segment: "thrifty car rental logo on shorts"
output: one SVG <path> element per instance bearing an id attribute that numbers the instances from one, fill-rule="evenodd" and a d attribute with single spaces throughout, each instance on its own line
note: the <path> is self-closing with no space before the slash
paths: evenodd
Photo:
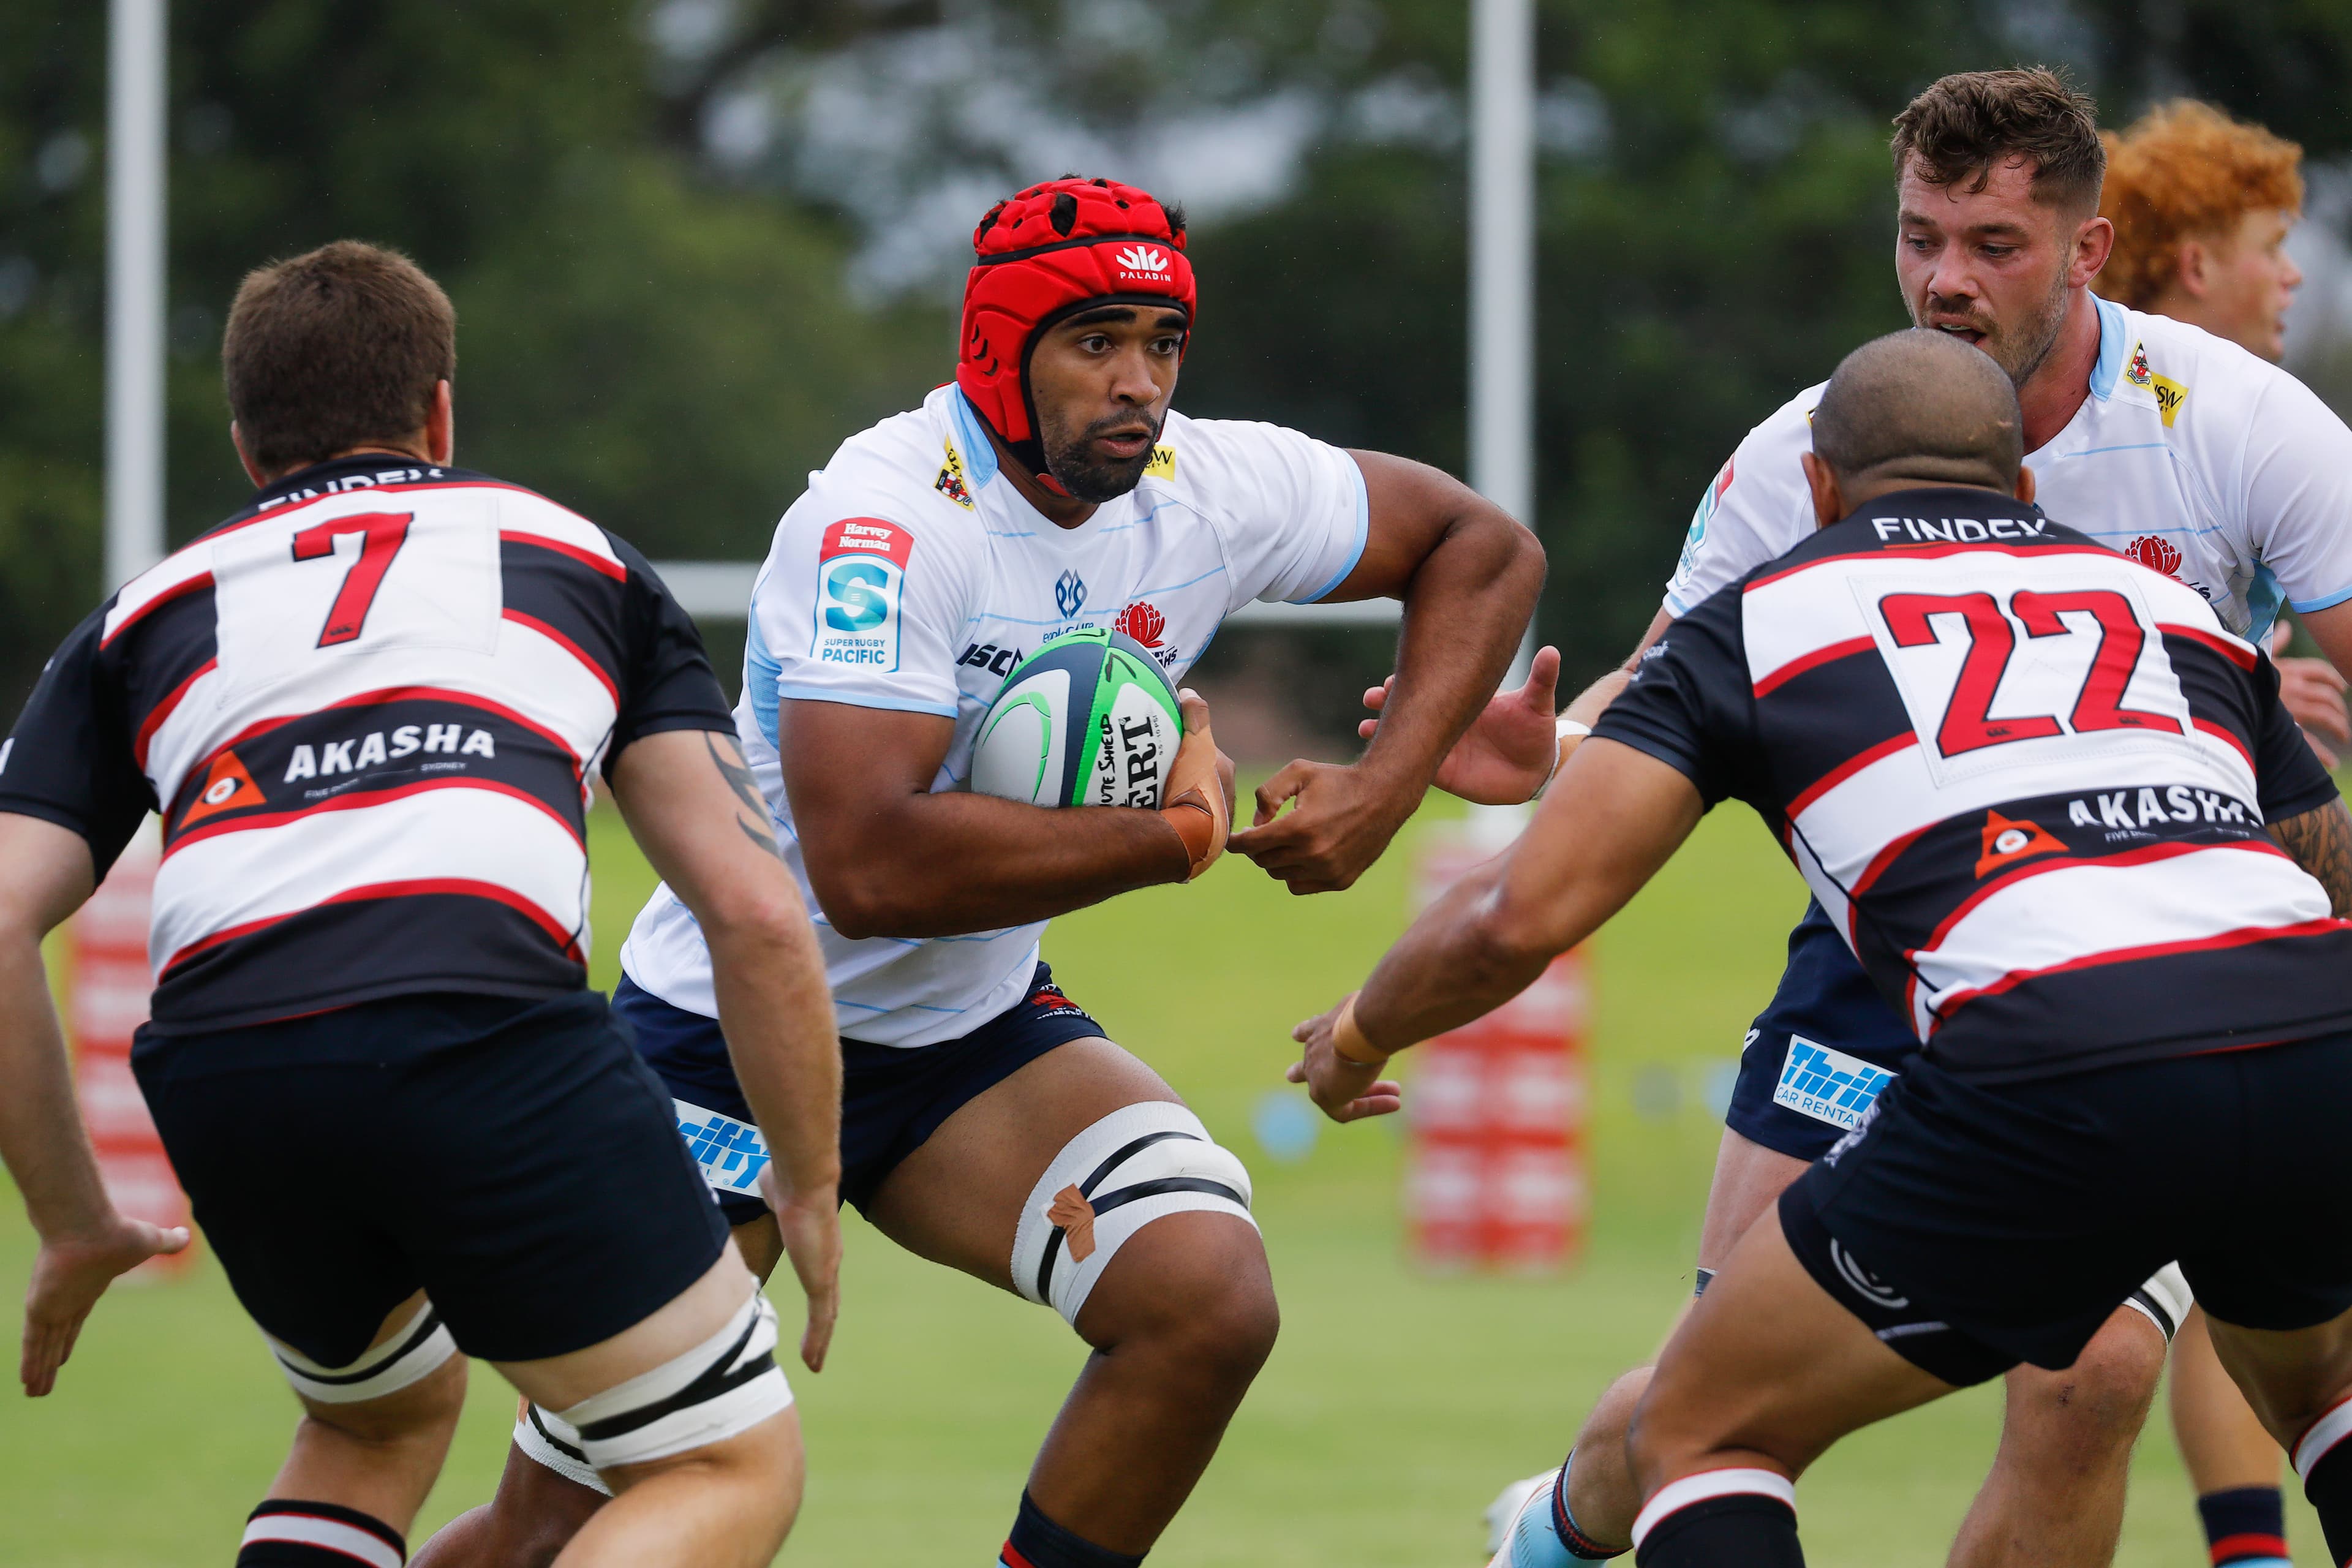
<path id="1" fill-rule="evenodd" d="M 819 576 L 811 657 L 821 661 L 893 671 L 898 668 L 901 595 L 914 541 L 911 532 L 883 519 L 860 516 L 834 522 L 823 533 L 818 566 Z"/>
<path id="2" fill-rule="evenodd" d="M 717 1192 L 739 1195 L 757 1195 L 759 1173 L 770 1163 L 771 1154 L 757 1127 L 674 1098 L 673 1105 L 680 1134 L 702 1171 L 708 1185 Z"/>
<path id="3" fill-rule="evenodd" d="M 1787 1058 L 1773 1099 L 1775 1103 L 1850 1131 L 1853 1131 L 1893 1075 L 1859 1058 L 1792 1034 Z"/>

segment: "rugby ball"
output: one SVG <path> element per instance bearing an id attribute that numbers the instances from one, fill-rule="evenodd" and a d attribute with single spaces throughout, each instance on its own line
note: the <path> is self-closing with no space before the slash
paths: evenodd
<path id="1" fill-rule="evenodd" d="M 1114 805 L 1158 809 L 1183 730 L 1177 695 L 1163 669 L 1141 645 L 1125 635 L 1104 628 L 1082 628 L 1054 639 L 1014 668 L 981 722 L 971 760 L 971 790 L 1044 806 Z"/>

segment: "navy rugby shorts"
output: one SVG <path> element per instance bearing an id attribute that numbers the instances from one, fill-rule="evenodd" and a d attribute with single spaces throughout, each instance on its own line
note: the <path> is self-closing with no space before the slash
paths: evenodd
<path id="1" fill-rule="evenodd" d="M 535 1360 L 586 1348 L 643 1320 L 690 1287 L 719 1257 L 728 1234 L 697 1165 L 677 1140 L 667 1091 L 637 1058 L 602 995 L 585 991 L 541 1003 L 470 994 L 409 994 L 238 1029 L 138 1037 L 131 1061 L 169 1157 L 240 1300 L 266 1332 L 326 1367 L 348 1366 L 365 1351 L 388 1313 L 421 1287 L 468 1355 L 496 1361 Z"/>
<path id="2" fill-rule="evenodd" d="M 1726 1120 L 1730 1130 L 1769 1149 L 1810 1163 L 1857 1126 L 1879 1093 L 1918 1053 L 1918 1041 L 1864 973 L 1833 923 L 1815 900 L 1789 938 L 1788 963 L 1774 998 L 1750 1028 Z"/>
<path id="3" fill-rule="evenodd" d="M 1101 1026 L 1055 986 L 1048 964 L 1038 963 L 1027 996 L 963 1037 L 919 1047 L 891 1047 L 843 1038 L 842 1198 L 864 1211 L 887 1175 L 961 1107 L 1038 1057 L 1074 1039 L 1102 1036 Z M 675 1098 L 678 1130 L 707 1173 L 729 1225 L 745 1224 L 767 1213 L 743 1151 L 753 1143 L 752 1112 L 738 1083 L 718 1021 L 672 1005 L 623 976 L 613 1006 L 635 1029 L 639 1054 Z"/>
<path id="4" fill-rule="evenodd" d="M 1780 1198 L 1780 1217 L 1793 1251 L 1820 1284 L 1899 1353 L 1954 1384 L 1982 1381 L 2021 1361 L 2052 1370 L 2067 1367 L 2121 1301 L 2166 1262 L 2177 1258 L 2200 1303 L 2219 1321 L 2279 1331 L 2322 1324 L 2352 1307 L 2352 1141 L 2343 1137 L 2343 1106 L 2352 1102 L 2352 1032 L 2299 1042 L 2137 1062 L 2017 1083 L 1981 1085 L 1956 1077 L 1923 1053 L 1879 1097 L 1864 1126 L 1810 1168 Z"/>

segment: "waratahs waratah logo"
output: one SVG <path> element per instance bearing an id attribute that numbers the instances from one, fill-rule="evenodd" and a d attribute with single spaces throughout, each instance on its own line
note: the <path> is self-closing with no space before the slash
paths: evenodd
<path id="1" fill-rule="evenodd" d="M 1129 637 L 1148 649 L 1159 647 L 1166 624 L 1164 616 L 1148 602 L 1137 601 L 1122 610 L 1113 625 L 1115 630 Z"/>
<path id="2" fill-rule="evenodd" d="M 2143 535 L 2133 540 L 2125 552 L 2128 558 L 2146 567 L 2168 575 L 2176 575 L 2182 560 L 2181 552 L 2172 542 L 2159 536 Z"/>
<path id="3" fill-rule="evenodd" d="M 1055 584 L 1055 602 L 1059 612 L 1065 618 L 1076 616 L 1084 605 L 1086 597 L 1086 586 L 1082 579 L 1074 572 L 1065 571 Z"/>
<path id="4" fill-rule="evenodd" d="M 1165 279 L 1170 264 L 1168 253 L 1149 246 L 1130 245 L 1117 252 L 1116 260 L 1123 275 L 1137 275 L 1158 279 Z"/>

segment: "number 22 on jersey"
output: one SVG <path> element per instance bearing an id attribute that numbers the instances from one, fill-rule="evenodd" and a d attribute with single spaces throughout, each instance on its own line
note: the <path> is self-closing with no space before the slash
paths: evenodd
<path id="1" fill-rule="evenodd" d="M 2032 741 L 2110 736 L 2132 742 L 2188 733 L 2188 710 L 2156 626 L 2137 596 L 2115 586 L 2087 584 L 2021 586 L 2000 592 L 1878 592 L 1870 606 L 1876 637 L 1915 726 L 1933 756 L 1969 773 L 2025 761 L 2042 748 L 2025 746 L 2007 756 L 1984 754 Z"/>

